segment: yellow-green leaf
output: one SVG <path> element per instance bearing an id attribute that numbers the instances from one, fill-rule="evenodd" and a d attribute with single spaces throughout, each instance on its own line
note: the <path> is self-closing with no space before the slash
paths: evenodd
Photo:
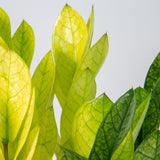
<path id="1" fill-rule="evenodd" d="M 4 144 L 0 143 L 0 160 L 5 160 L 4 155 L 4 150 L 3 152 L 4 148 L 3 150 L 3 145 Z"/>
<path id="2" fill-rule="evenodd" d="M 127 134 L 125 138 L 124 138 L 122 142 L 118 147 L 114 153 L 112 155 L 111 160 L 132 160 L 134 152 L 134 143 L 131 129 Z"/>
<path id="3" fill-rule="evenodd" d="M 6 12 L 1 8 L 0 9 L 0 37 L 2 37 L 2 38 L 7 44 L 10 48 L 12 47 L 11 36 L 11 29 L 10 20 Z"/>
<path id="4" fill-rule="evenodd" d="M 28 67 L 30 67 L 34 51 L 35 44 L 35 40 L 34 33 L 31 27 L 27 22 L 23 20 L 19 27 L 13 36 L 12 40 L 13 48 L 17 54 L 19 54 L 20 58 L 21 56 L 23 60 L 24 60 Z"/>
<path id="5" fill-rule="evenodd" d="M 9 143 L 8 150 L 8 159 L 11 160 L 16 159 L 26 140 L 29 132 L 30 130 L 30 128 L 33 116 L 35 100 L 35 89 L 33 89 L 32 92 L 32 96 L 30 102 L 30 106 L 29 106 L 26 114 L 24 118 L 21 126 L 17 135 L 16 139 L 11 143 Z"/>
<path id="6" fill-rule="evenodd" d="M 53 52 L 49 51 L 42 60 L 38 66 L 32 78 L 32 83 L 34 87 L 35 85 L 35 90 L 36 94 L 35 99 L 35 104 L 38 111 L 38 113 L 40 116 L 43 115 L 44 112 L 47 107 L 48 107 L 49 103 L 49 102 L 53 88 L 53 86 L 55 78 L 55 65 L 53 59 L 52 53 Z"/>
<path id="7" fill-rule="evenodd" d="M 113 102 L 104 94 L 97 98 L 84 104 L 76 113 L 74 120 L 73 132 L 73 136 L 74 148 L 75 152 L 85 157 L 88 157 L 94 142 L 97 131 L 99 127 L 99 126 L 108 112 L 109 112 L 113 104 Z"/>
<path id="8" fill-rule="evenodd" d="M 34 154 L 38 139 L 39 133 L 39 127 L 34 127 L 36 128 L 32 129 L 30 133 L 24 146 L 23 147 L 22 151 L 20 153 L 17 158 L 17 160 L 32 160 L 33 154 Z"/>
<path id="9" fill-rule="evenodd" d="M 74 10 L 68 5 L 66 5 L 61 12 L 61 13 L 58 18 L 54 28 L 53 35 L 53 50 L 55 55 L 63 53 L 64 54 L 70 58 L 72 60 L 78 63 L 79 63 L 83 54 L 83 53 L 87 38 L 87 30 L 86 25 L 82 17 Z"/>
<path id="10" fill-rule="evenodd" d="M 14 52 L 1 46 L 0 47 L 0 99 L 0 115 L 1 119 L 0 124 L 0 138 L 3 142 L 4 143 L 13 142 L 16 137 L 23 120 L 24 117 L 27 111 L 31 94 L 31 79 L 28 67 L 26 65 L 22 59 Z"/>
<path id="11" fill-rule="evenodd" d="M 53 155 L 55 150 L 55 145 L 56 147 L 58 133 L 56 123 L 55 121 L 53 107 L 51 107 L 47 109 L 42 116 L 42 118 L 40 118 L 40 130 L 39 137 L 37 145 L 36 150 L 33 157 L 34 160 L 43 160 L 44 155 L 48 155 L 49 158 L 52 158 Z M 41 147 L 41 151 L 40 149 Z M 47 158 L 46 160 L 48 160 Z"/>

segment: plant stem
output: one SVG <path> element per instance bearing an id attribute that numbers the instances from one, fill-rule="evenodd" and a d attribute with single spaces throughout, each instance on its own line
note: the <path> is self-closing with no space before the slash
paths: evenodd
<path id="1" fill-rule="evenodd" d="M 8 143 L 4 144 L 3 143 L 4 151 L 4 156 L 5 160 L 8 160 Z"/>

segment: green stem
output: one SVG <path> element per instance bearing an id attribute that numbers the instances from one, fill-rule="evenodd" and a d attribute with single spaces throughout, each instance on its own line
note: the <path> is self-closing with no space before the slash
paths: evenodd
<path id="1" fill-rule="evenodd" d="M 8 143 L 4 144 L 3 143 L 4 151 L 4 156 L 5 160 L 8 160 Z"/>

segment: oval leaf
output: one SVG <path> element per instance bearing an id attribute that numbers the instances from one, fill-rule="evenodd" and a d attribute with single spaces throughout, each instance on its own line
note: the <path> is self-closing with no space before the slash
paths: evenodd
<path id="1" fill-rule="evenodd" d="M 12 41 L 14 51 L 24 60 L 28 67 L 30 67 L 34 51 L 35 44 L 35 40 L 34 33 L 31 27 L 27 22 L 23 20 L 19 27 L 13 36 Z"/>
<path id="2" fill-rule="evenodd" d="M 8 49 L 6 49 L 1 46 L 0 47 L 0 83 L 1 81 L 0 88 L 0 115 L 1 119 L 0 124 L 0 138 L 2 139 L 3 143 L 13 142 L 13 141 L 16 137 L 19 129 L 21 125 L 26 112 L 29 105 L 29 101 L 31 93 L 31 79 L 30 74 L 28 68 L 21 58 L 15 53 L 12 51 Z"/>

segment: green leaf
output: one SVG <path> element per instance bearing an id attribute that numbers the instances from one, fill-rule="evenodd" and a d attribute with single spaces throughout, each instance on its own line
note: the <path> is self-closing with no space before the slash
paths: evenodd
<path id="1" fill-rule="evenodd" d="M 33 76 L 32 80 L 34 87 L 35 85 L 36 93 L 36 98 L 35 102 L 36 104 L 36 108 L 33 120 L 32 127 L 36 126 L 34 125 L 39 125 L 40 127 L 40 131 L 37 145 L 33 158 L 35 160 L 40 160 L 44 158 L 47 160 L 51 159 L 54 153 L 58 135 L 57 128 L 54 116 L 53 106 L 52 105 L 53 101 L 54 93 L 53 87 L 55 78 L 55 65 L 53 59 L 52 53 L 53 52 L 49 51 L 42 60 L 38 66 Z"/>
<path id="2" fill-rule="evenodd" d="M 10 20 L 6 12 L 1 8 L 0 9 L 0 37 L 2 37 L 2 38 L 9 47 L 12 48 L 11 35 L 11 29 Z"/>
<path id="3" fill-rule="evenodd" d="M 54 27 L 54 29 L 52 39 L 52 46 L 56 64 L 56 76 L 55 89 L 56 95 L 60 103 L 62 108 L 65 104 L 69 89 L 70 89 L 74 75 L 77 65 L 80 61 L 84 50 L 87 38 L 87 28 L 85 23 L 82 17 L 74 10 L 70 7 L 71 6 L 66 5 L 61 12 Z"/>
<path id="4" fill-rule="evenodd" d="M 134 143 L 131 129 L 123 140 L 122 142 L 117 149 L 113 154 L 111 158 L 111 160 L 123 160 L 127 159 L 128 160 L 132 160 L 134 152 Z"/>
<path id="5" fill-rule="evenodd" d="M 49 51 L 42 60 L 36 69 L 36 70 L 32 78 L 32 82 L 33 86 L 35 86 L 36 95 L 35 100 L 35 104 L 38 111 L 39 116 L 43 115 L 43 114 L 47 107 L 50 107 L 49 101 L 51 96 L 51 94 L 53 90 L 53 86 L 55 78 L 55 65 L 53 59 L 52 53 L 53 52 Z"/>
<path id="6" fill-rule="evenodd" d="M 159 71 L 160 65 L 160 54 L 159 52 L 157 56 L 151 65 L 148 72 L 146 77 L 145 82 L 144 88 L 149 92 L 152 90 L 155 84 L 159 78 L 160 76 L 160 69 Z"/>
<path id="7" fill-rule="evenodd" d="M 17 160 L 31 160 L 32 158 L 37 144 L 39 132 L 39 127 L 34 127 L 36 128 L 32 129 L 30 133 L 24 146 L 23 147 L 23 148 L 17 158 Z"/>
<path id="8" fill-rule="evenodd" d="M 134 115 L 136 108 L 136 98 L 133 90 L 131 89 L 121 97 L 118 100 L 113 106 L 110 111 L 106 116 L 102 123 L 101 124 L 97 133 L 97 135 L 93 146 L 90 155 L 89 159 L 91 160 L 95 160 L 99 159 L 104 160 L 109 160 L 114 152 L 116 151 L 119 146 L 122 142 L 125 137 L 128 133 L 131 127 L 133 121 Z"/>
<path id="9" fill-rule="evenodd" d="M 34 160 L 43 160 L 44 155 L 47 155 L 48 159 L 46 157 L 45 160 L 51 159 L 53 155 L 55 150 L 57 139 L 58 133 L 56 123 L 55 121 L 53 107 L 51 107 L 47 109 L 42 116 L 42 118 L 40 118 L 40 130 L 39 137 L 36 150 L 33 157 Z"/>
<path id="10" fill-rule="evenodd" d="M 61 160 L 88 160 L 86 158 L 81 156 L 82 155 L 79 155 L 76 153 L 70 150 L 66 149 L 61 146 L 59 146 L 61 149 L 65 154 L 64 158 L 63 156 Z"/>
<path id="11" fill-rule="evenodd" d="M 159 101 L 160 95 L 159 90 L 160 84 L 160 80 L 158 80 L 155 85 L 152 91 L 151 95 L 152 95 L 148 111 L 144 121 L 142 131 L 143 137 L 142 137 L 143 139 L 148 135 L 152 133 L 154 131 L 158 129 L 160 120 L 160 106 Z"/>
<path id="12" fill-rule="evenodd" d="M 34 51 L 35 44 L 35 40 L 34 33 L 31 27 L 27 22 L 23 20 L 19 27 L 13 36 L 12 40 L 13 46 L 13 48 L 18 55 L 24 60 L 28 67 L 30 67 Z"/>
<path id="13" fill-rule="evenodd" d="M 4 144 L 0 143 L 0 158 L 1 160 L 5 160 L 4 156 L 3 145 Z"/>
<path id="14" fill-rule="evenodd" d="M 72 134 L 72 129 L 74 118 L 76 112 L 85 102 L 90 100 L 94 98 L 96 93 L 96 85 L 95 80 L 89 69 L 85 69 L 80 76 L 74 81 L 68 94 L 68 97 L 65 105 L 62 111 L 61 122 L 61 140 L 60 144 L 69 149 L 73 149 Z M 57 153 L 57 157 L 59 155 L 61 155 L 61 153 Z"/>
<path id="15" fill-rule="evenodd" d="M 90 48 L 92 40 L 94 27 L 94 9 L 92 6 L 92 10 L 89 18 L 87 24 L 87 31 L 88 35 L 86 44 L 84 52 L 85 52 Z"/>
<path id="16" fill-rule="evenodd" d="M 0 47 L 0 99 L 0 115 L 1 119 L 0 124 L 0 139 L 1 139 L 3 143 L 13 142 L 14 141 L 16 137 L 23 120 L 24 117 L 27 111 L 31 94 L 31 79 L 30 74 L 28 68 L 22 59 L 14 52 L 1 46 Z"/>
<path id="17" fill-rule="evenodd" d="M 83 156 L 88 157 L 94 142 L 97 131 L 101 123 L 106 115 L 110 110 L 113 104 L 113 102 L 104 94 L 97 98 L 84 104 L 76 113 L 74 120 L 73 132 L 73 136 L 74 148 L 76 152 Z"/>
<path id="18" fill-rule="evenodd" d="M 16 159 L 26 140 L 29 132 L 30 130 L 30 128 L 33 116 L 35 100 L 35 91 L 33 88 L 32 95 L 32 96 L 30 100 L 30 106 L 29 106 L 26 114 L 24 118 L 21 126 L 18 133 L 16 138 L 13 142 L 9 143 L 8 148 L 8 154 L 9 160 L 11 160 Z"/>
<path id="19" fill-rule="evenodd" d="M 75 62 L 79 63 L 83 54 L 83 53 L 87 38 L 87 30 L 86 25 L 82 17 L 74 10 L 68 5 L 66 5 L 61 12 L 54 27 L 53 36 L 53 50 L 55 55 L 63 53 L 65 55 Z"/>
<path id="20" fill-rule="evenodd" d="M 134 155 L 133 160 L 159 160 L 160 158 L 160 131 L 156 131 L 154 132 L 150 135 L 147 137 L 146 138 L 140 145 L 137 149 Z"/>
<path id="21" fill-rule="evenodd" d="M 135 142 L 142 126 L 144 120 L 147 112 L 150 101 L 151 96 L 150 94 L 148 95 L 144 89 L 139 87 L 139 89 L 138 87 L 135 91 L 137 104 L 137 108 L 135 114 L 132 126 L 133 137 L 134 141 Z"/>
<path id="22" fill-rule="evenodd" d="M 108 42 L 108 38 L 107 34 L 104 34 L 98 41 L 98 42 L 89 49 L 85 57 L 84 56 L 79 67 L 77 71 L 77 74 L 87 68 L 89 68 L 91 70 L 92 74 L 96 76 L 96 74 L 97 74 L 105 59 L 107 55 L 109 46 Z"/>

